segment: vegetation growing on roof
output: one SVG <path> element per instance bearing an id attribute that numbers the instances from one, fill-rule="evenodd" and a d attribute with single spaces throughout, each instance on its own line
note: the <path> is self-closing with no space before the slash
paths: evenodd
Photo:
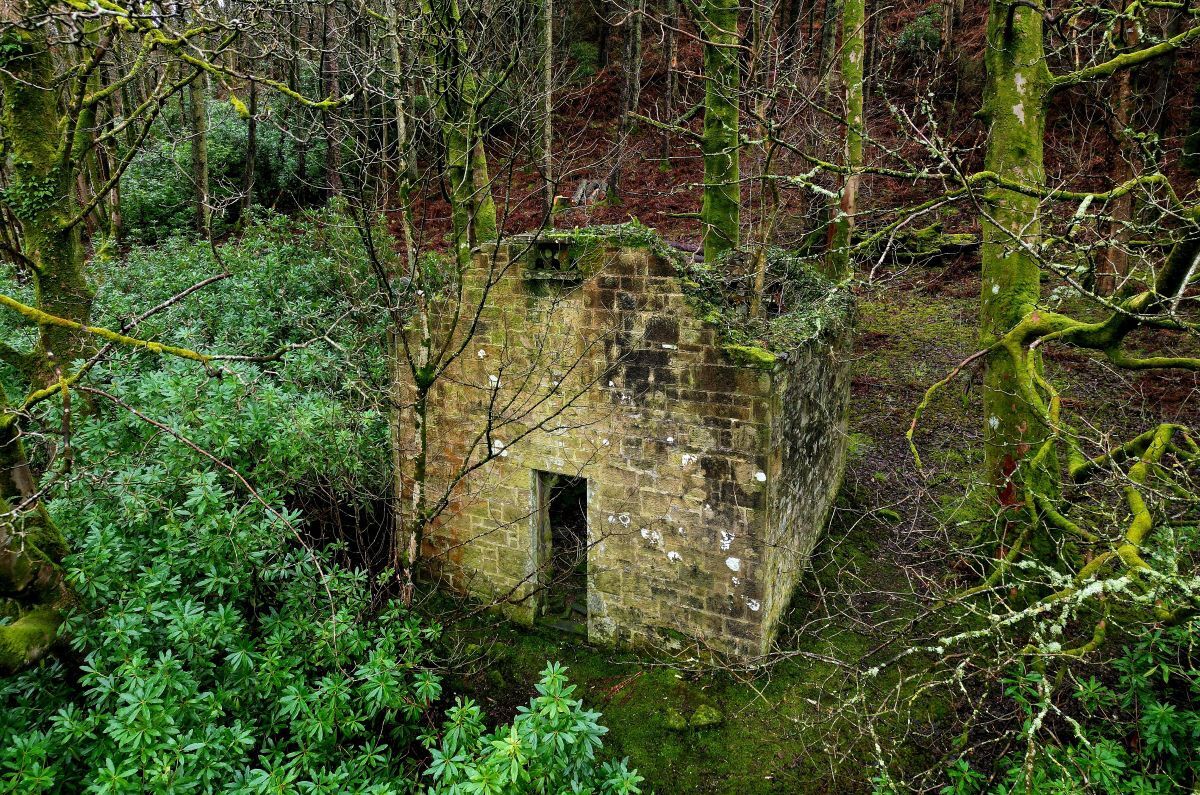
<path id="1" fill-rule="evenodd" d="M 672 247 L 653 229 L 635 219 L 627 223 L 545 231 L 538 240 L 570 244 L 570 260 L 584 264 L 604 247 L 644 248 L 670 263 L 681 278 L 684 291 L 696 304 L 699 316 L 718 327 L 720 341 L 734 360 L 746 365 L 772 367 L 778 355 L 818 337 L 842 328 L 851 321 L 853 298 L 846 288 L 817 273 L 801 253 L 774 247 L 768 248 L 763 313 L 758 317 L 751 317 L 751 296 L 754 290 L 753 249 L 743 248 L 728 252 L 712 265 L 697 261 L 682 250 Z"/>
<path id="2" fill-rule="evenodd" d="M 851 321 L 853 298 L 846 288 L 815 272 L 806 259 L 797 253 L 777 248 L 768 248 L 766 287 L 762 313 L 756 317 L 751 314 L 751 299 L 754 289 L 753 251 L 743 248 L 729 252 L 711 266 L 700 262 L 684 261 L 680 267 L 685 290 L 700 306 L 704 319 L 718 326 L 721 340 L 730 354 L 743 363 L 770 366 L 776 354 L 785 352 L 820 336 L 842 329 Z"/>
<path id="3" fill-rule="evenodd" d="M 683 256 L 664 242 L 654 228 L 647 226 L 635 218 L 626 223 L 546 230 L 539 234 L 539 239 L 544 241 L 567 242 L 583 246 L 613 245 L 618 247 L 649 248 L 665 256 Z"/>

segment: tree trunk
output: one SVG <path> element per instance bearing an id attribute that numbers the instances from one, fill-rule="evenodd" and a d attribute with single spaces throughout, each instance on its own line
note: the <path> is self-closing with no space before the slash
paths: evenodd
<path id="1" fill-rule="evenodd" d="M 62 619 L 58 609 L 68 602 L 68 593 L 60 564 L 67 551 L 64 539 L 44 509 L 36 500 L 36 487 L 21 440 L 19 426 L 20 415 L 11 411 L 4 397 L 0 393 L 0 612 L 16 611 L 18 620 L 0 627 L 0 675 L 7 675 L 33 664 L 46 654 L 53 642 Z"/>
<path id="2" fill-rule="evenodd" d="M 1200 80 L 1192 89 L 1191 104 L 1188 120 L 1188 124 L 1182 147 L 1181 164 L 1186 171 L 1195 176 L 1200 176 Z"/>
<path id="3" fill-rule="evenodd" d="M 10 162 L 14 163 L 7 204 L 22 226 L 22 252 L 32 265 L 38 307 L 49 314 L 83 323 L 89 321 L 93 295 L 84 275 L 84 255 L 77 223 L 72 223 L 80 210 L 73 188 L 73 169 L 63 161 L 68 154 L 57 94 L 55 72 L 44 28 L 39 27 L 18 33 L 24 40 L 29 57 L 11 60 L 7 69 L 0 71 L 0 95 L 3 101 L 0 125 L 7 131 Z M 90 337 L 74 329 L 50 324 L 40 324 L 33 379 L 44 383 L 58 378 L 53 371 L 57 362 L 67 363 L 90 350 Z"/>
<path id="4" fill-rule="evenodd" d="M 541 88 L 542 93 L 541 160 L 543 187 L 543 204 L 544 222 L 549 226 L 554 208 L 555 189 L 553 160 L 553 0 L 542 0 L 542 29 Z"/>
<path id="5" fill-rule="evenodd" d="M 1128 243 L 1129 234 L 1128 225 L 1132 219 L 1133 205 L 1133 192 L 1128 192 L 1112 202 L 1109 207 L 1108 246 L 1097 266 L 1095 290 L 1099 295 L 1112 295 L 1129 272 Z M 1113 77 L 1114 90 L 1112 100 L 1111 134 L 1118 147 L 1113 163 L 1113 184 L 1121 184 L 1133 176 L 1138 155 L 1136 151 L 1138 144 L 1129 127 L 1133 124 L 1134 92 L 1134 69 L 1124 69 Z M 1138 37 L 1136 24 L 1123 19 L 1119 24 L 1118 39 L 1123 50 L 1137 46 Z"/>
<path id="6" fill-rule="evenodd" d="M 597 52 L 597 67 L 601 70 L 607 67 L 610 59 L 610 47 L 612 26 L 609 16 L 611 11 L 610 0 L 598 0 L 597 9 L 598 26 L 596 46 Z"/>
<path id="7" fill-rule="evenodd" d="M 450 44 L 436 42 L 427 57 L 438 73 L 436 80 L 445 87 L 438 98 L 437 110 L 442 129 L 447 164 L 446 168 L 450 191 L 453 241 L 457 261 L 460 268 L 469 267 L 472 246 L 495 240 L 497 233 L 497 215 L 491 191 L 487 163 L 478 123 L 478 88 L 468 60 L 469 53 L 459 11 L 458 0 L 423 0 L 423 11 Z"/>
<path id="8" fill-rule="evenodd" d="M 327 2 L 323 7 L 322 12 L 321 85 L 325 96 L 339 96 L 339 69 L 335 22 L 331 3 Z M 326 158 L 325 165 L 327 189 L 331 195 L 340 195 L 344 189 L 341 173 L 341 143 L 338 133 L 335 116 L 327 109 L 321 109 L 322 123 L 326 141 Z"/>
<path id="9" fill-rule="evenodd" d="M 613 157 L 613 162 L 607 181 L 607 196 L 610 202 L 620 202 L 620 179 L 626 144 L 633 127 L 630 114 L 636 111 L 640 94 L 642 51 L 642 28 L 644 5 L 644 0 L 640 0 L 631 9 L 625 27 L 625 49 L 623 63 L 624 79 L 619 101 L 620 113 L 617 131 L 617 139 Z"/>
<path id="10" fill-rule="evenodd" d="M 9 162 L 13 164 L 10 182 L 2 198 L 9 213 L 21 222 L 21 250 L 30 265 L 37 307 L 49 314 L 86 324 L 90 318 L 93 294 L 86 281 L 78 220 L 81 210 L 74 189 L 74 141 L 61 114 L 56 88 L 58 84 L 45 27 L 9 28 L 10 43 L 21 48 L 23 57 L 10 59 L 5 70 L 0 70 L 0 125 L 5 131 Z M 66 592 L 58 565 L 66 551 L 62 536 L 36 499 L 36 485 L 22 444 L 20 424 L 27 415 L 10 407 L 0 390 L 0 607 L 17 610 L 16 620 L 0 628 L 0 673 L 7 673 L 33 663 L 43 655 L 53 641 L 61 619 L 56 608 L 64 604 Z M 90 350 L 90 338 L 79 330 L 41 323 L 34 353 L 22 356 L 21 374 L 33 385 L 56 381 L 62 366 Z M 16 21 L 28 10 L 23 3 L 0 8 L 0 22 Z"/>
<path id="11" fill-rule="evenodd" d="M 837 24 L 840 12 L 840 0 L 825 0 L 824 9 L 824 15 L 821 28 L 821 45 L 818 64 L 818 72 L 827 88 L 832 87 L 832 77 L 826 73 L 832 69 L 837 42 Z"/>
<path id="12" fill-rule="evenodd" d="M 194 221 L 197 231 L 207 238 L 211 233 L 211 221 L 208 146 L 207 99 L 208 95 L 206 74 L 202 73 L 191 82 L 189 89 L 189 109 L 191 125 L 191 176 L 194 188 Z"/>
<path id="13" fill-rule="evenodd" d="M 413 276 L 416 256 L 409 207 L 409 198 L 415 172 L 413 167 L 407 120 L 408 82 L 407 84 L 409 48 L 401 45 L 400 28 L 401 0 L 390 0 L 388 6 L 389 46 L 393 72 L 393 106 L 397 157 L 399 161 L 395 170 L 397 181 L 396 189 L 397 195 L 396 200 L 408 274 Z"/>
<path id="14" fill-rule="evenodd" d="M 704 45 L 705 107 L 702 147 L 705 171 L 703 200 L 701 214 L 704 259 L 705 263 L 714 263 L 722 254 L 738 245 L 740 224 L 739 131 L 739 77 L 736 45 L 738 38 L 738 0 L 705 0 L 700 11 L 699 23 Z"/>
<path id="15" fill-rule="evenodd" d="M 247 142 L 241 189 L 242 195 L 238 216 L 239 227 L 245 227 L 254 198 L 257 154 L 257 102 L 258 94 L 256 81 L 250 80 L 248 88 L 248 95 Z"/>
<path id="16" fill-rule="evenodd" d="M 863 91 L 866 17 L 864 0 L 843 0 L 842 76 L 845 90 L 846 114 L 845 149 L 844 165 L 848 172 L 843 177 L 839 206 L 832 226 L 828 266 L 830 276 L 836 279 L 845 279 L 851 275 L 850 255 L 857 204 L 856 198 L 863 158 L 863 126 L 864 122 Z"/>
<path id="17" fill-rule="evenodd" d="M 678 29 L 680 21 L 678 11 L 678 0 L 666 0 L 664 12 L 664 56 L 666 75 L 664 94 L 664 113 L 668 118 L 672 117 L 677 95 L 678 77 Z M 670 168 L 670 159 L 671 139 L 670 134 L 664 131 L 662 138 L 661 153 L 664 168 Z"/>
<path id="18" fill-rule="evenodd" d="M 989 126 L 984 169 L 1036 189 L 1044 185 L 1043 147 L 1046 105 L 1051 79 L 1045 60 L 1042 11 L 1033 7 L 992 0 L 987 27 L 987 45 L 984 51 L 987 79 L 981 115 Z M 990 347 L 1035 309 L 1040 293 L 1040 272 L 1034 253 L 1040 237 L 1039 199 L 994 185 L 985 192 L 982 251 L 981 347 Z M 987 357 L 983 387 L 985 476 L 1004 506 L 1020 502 L 1014 479 L 1026 453 L 1044 439 L 1046 432 L 1038 413 L 1023 396 L 1017 383 L 1028 374 L 1016 372 L 1015 358 L 999 351 Z M 1053 483 L 1036 483 L 1053 477 L 1046 471 L 1021 475 L 1046 495 L 1054 492 Z"/>

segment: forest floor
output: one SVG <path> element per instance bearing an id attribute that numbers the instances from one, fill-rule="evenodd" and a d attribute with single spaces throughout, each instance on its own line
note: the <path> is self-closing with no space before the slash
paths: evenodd
<path id="1" fill-rule="evenodd" d="M 603 711 L 610 753 L 628 757 L 647 779 L 648 789 L 661 793 L 848 793 L 870 791 L 873 759 L 869 741 L 852 715 L 839 712 L 859 672 L 914 635 L 912 620 L 929 589 L 973 576 L 953 554 L 951 516 L 971 487 L 983 434 L 970 376 L 965 376 L 930 405 L 916 436 L 925 468 L 919 472 L 904 436 L 924 391 L 975 350 L 979 280 L 977 259 L 968 257 L 934 266 L 915 266 L 860 289 L 850 426 L 850 462 L 831 526 L 796 594 L 780 636 L 775 661 L 757 672 L 698 668 L 692 660 L 638 656 L 594 648 L 547 631 L 523 630 L 489 616 L 463 628 L 462 643 L 472 644 L 480 663 L 457 684 L 481 702 L 493 719 L 506 718 L 531 696 L 540 671 L 550 659 L 564 663 L 589 708 Z M 1048 363 L 1069 407 L 1086 405 L 1093 426 L 1121 436 L 1165 418 L 1200 420 L 1200 376 L 1123 375 L 1083 357 L 1050 353 Z M 929 698 L 907 713 L 899 752 L 932 763 L 949 742 L 937 720 L 957 705 Z M 717 708 L 724 720 L 709 728 L 680 730 L 677 724 L 703 704 Z"/>

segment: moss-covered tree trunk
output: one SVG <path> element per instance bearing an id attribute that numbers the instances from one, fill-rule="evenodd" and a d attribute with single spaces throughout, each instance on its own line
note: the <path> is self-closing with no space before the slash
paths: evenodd
<path id="1" fill-rule="evenodd" d="M 426 0 L 422 9 L 444 40 L 431 42 L 427 47 L 431 54 L 428 59 L 437 71 L 435 83 L 439 85 L 437 111 L 441 123 L 451 204 L 453 243 L 459 268 L 468 268 L 472 246 L 494 240 L 497 235 L 497 217 L 479 124 L 479 94 L 477 82 L 469 64 L 469 52 L 457 0 Z"/>
<path id="2" fill-rule="evenodd" d="M 1042 11 L 1010 0 L 992 0 L 989 13 L 985 59 L 987 78 L 982 115 L 989 128 L 984 167 L 1002 178 L 1037 189 L 1044 185 L 1043 142 L 1046 106 L 1052 80 L 1045 61 Z M 1037 308 L 1040 286 L 1040 270 L 1035 254 L 1041 231 L 1038 198 L 995 185 L 985 193 L 982 252 L 981 347 L 990 347 Z M 983 394 L 986 477 L 1003 504 L 1015 504 L 1019 498 L 1015 482 L 1016 473 L 1026 454 L 1045 438 L 1046 428 L 1021 385 L 1028 383 L 1028 374 L 1015 372 L 1015 358 L 999 350 L 987 358 Z M 1022 474 L 1025 483 L 1047 494 L 1054 491 L 1052 466 Z"/>
<path id="3" fill-rule="evenodd" d="M 866 42 L 865 38 L 866 24 L 865 0 L 843 0 L 842 74 L 845 94 L 846 122 L 844 153 L 844 166 L 846 170 L 843 180 L 830 238 L 828 269 L 831 276 L 838 279 L 850 276 L 850 250 L 857 207 L 857 192 L 863 160 L 864 93 L 863 88 Z"/>
<path id="4" fill-rule="evenodd" d="M 6 134 L 9 187 L 3 198 L 9 212 L 20 224 L 19 242 L 33 281 L 38 310 L 85 325 L 90 319 L 93 294 L 86 280 L 79 224 L 81 209 L 73 180 L 82 139 L 81 128 L 89 127 L 94 117 L 85 109 L 64 116 L 58 76 L 44 26 L 6 25 L 2 43 L 8 59 L 0 71 L 0 123 Z M 52 644 L 60 619 L 57 609 L 65 602 L 66 592 L 58 565 L 66 551 L 64 540 L 37 498 L 36 482 L 21 440 L 21 425 L 27 415 L 0 397 L 0 611 L 13 621 L 0 629 L 0 673 L 7 673 L 36 661 Z M 31 388 L 55 382 L 70 362 L 91 350 L 89 336 L 74 327 L 40 322 L 35 350 L 21 353 L 4 344 L 6 361 L 19 363 L 19 369 Z M 15 23 L 47 12 L 44 0 L 33 0 L 0 7 L 0 23 Z"/>
<path id="5" fill-rule="evenodd" d="M 62 536 L 36 498 L 36 487 L 20 436 L 19 415 L 11 410 L 0 393 L 0 616 L 11 619 L 10 623 L 0 627 L 0 675 L 6 675 L 33 664 L 46 653 L 54 641 L 61 617 L 58 609 L 66 604 L 68 596 L 60 564 L 67 550 Z"/>
<path id="6" fill-rule="evenodd" d="M 739 123 L 738 12 L 738 0 L 704 0 L 698 20 L 704 44 L 705 109 L 702 145 L 705 173 L 701 215 L 704 262 L 714 263 L 722 254 L 738 245 L 740 224 Z"/>
<path id="7" fill-rule="evenodd" d="M 80 211 L 72 180 L 71 149 L 75 143 L 60 112 L 56 75 L 44 28 L 8 28 L 5 43 L 19 48 L 20 57 L 13 57 L 0 73 L 3 103 L 0 107 L 0 122 L 7 134 L 10 186 L 4 199 L 20 225 L 21 250 L 30 264 L 39 308 L 50 314 L 85 324 L 89 320 L 93 296 L 84 274 L 84 254 L 76 217 Z M 58 325 L 41 324 L 31 375 L 41 383 L 55 378 L 55 363 L 69 361 L 87 350 L 89 341 L 84 333 Z M 36 14 L 42 11 L 42 3 L 28 3 L 26 13 Z M 11 10 L 19 17 L 24 3 Z"/>

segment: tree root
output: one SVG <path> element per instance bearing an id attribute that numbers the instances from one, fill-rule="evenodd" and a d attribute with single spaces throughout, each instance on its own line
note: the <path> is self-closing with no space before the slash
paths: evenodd
<path id="1" fill-rule="evenodd" d="M 0 676 L 7 676 L 37 663 L 49 651 L 57 637 L 57 632 L 62 620 L 62 615 L 58 610 L 51 607 L 38 607 L 23 614 L 13 623 L 0 627 Z"/>

